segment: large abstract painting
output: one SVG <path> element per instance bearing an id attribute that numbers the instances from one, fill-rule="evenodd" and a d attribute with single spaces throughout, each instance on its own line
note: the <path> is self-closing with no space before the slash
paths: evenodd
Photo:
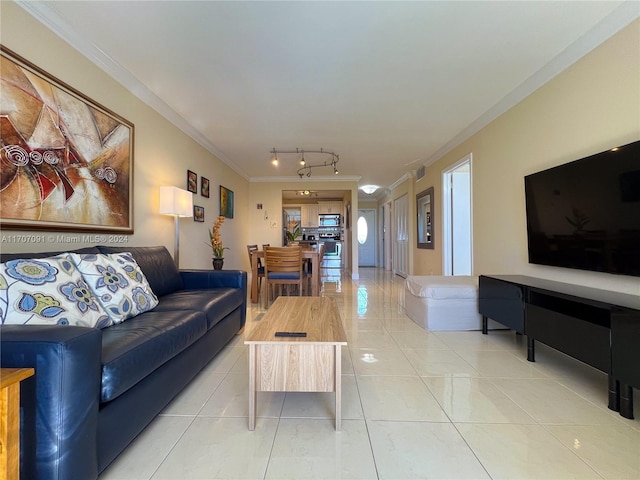
<path id="1" fill-rule="evenodd" d="M 133 158 L 134 128 L 133 124 L 89 99 L 77 91 L 0 45 L 0 223 L 3 228 L 103 231 L 133 233 Z"/>

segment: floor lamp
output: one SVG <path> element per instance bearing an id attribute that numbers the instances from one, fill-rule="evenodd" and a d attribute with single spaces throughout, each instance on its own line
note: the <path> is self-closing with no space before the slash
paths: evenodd
<path id="1" fill-rule="evenodd" d="M 162 214 L 174 216 L 175 226 L 175 238 L 174 259 L 177 267 L 179 268 L 179 239 L 180 237 L 179 222 L 180 217 L 193 217 L 193 195 L 189 191 L 172 186 L 160 186 L 160 202 L 159 213 Z"/>

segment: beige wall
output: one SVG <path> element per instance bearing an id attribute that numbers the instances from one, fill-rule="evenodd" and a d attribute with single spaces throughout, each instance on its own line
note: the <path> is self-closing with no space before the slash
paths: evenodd
<path id="1" fill-rule="evenodd" d="M 414 236 L 412 247 L 414 254 L 413 275 L 442 275 L 443 271 L 442 252 L 442 180 L 436 179 L 438 175 L 427 175 L 418 182 L 413 181 L 414 187 L 414 194 L 410 207 L 413 214 L 412 218 L 417 218 L 415 199 L 417 195 L 433 185 L 434 193 L 435 215 L 433 219 L 436 228 L 434 245 L 434 249 L 418 249 L 416 240 Z M 417 231 L 417 221 L 413 221 L 414 225 L 415 231 Z"/>
<path id="2" fill-rule="evenodd" d="M 235 218 L 226 221 L 222 229 L 223 243 L 233 248 L 226 252 L 225 268 L 244 268 L 245 248 L 235 246 L 245 244 L 244 238 L 248 235 L 248 182 L 141 101 L 49 30 L 11 2 L 2 2 L 0 26 L 2 44 L 102 105 L 135 124 L 134 172 L 134 232 L 123 245 L 139 246 L 150 245 L 165 245 L 173 254 L 174 238 L 173 218 L 158 214 L 158 188 L 162 185 L 174 185 L 186 189 L 186 169 L 209 178 L 211 185 L 211 195 L 208 199 L 199 195 L 194 195 L 194 204 L 205 207 L 205 223 L 197 223 L 187 218 L 181 220 L 181 244 L 180 263 L 183 268 L 210 268 L 211 253 L 208 244 L 208 232 L 219 210 L 218 185 L 222 184 L 235 192 Z M 59 241 L 45 244 L 18 244 L 3 241 L 0 246 L 4 252 L 20 252 L 60 250 L 80 247 L 86 244 Z M 2 230 L 4 235 L 21 232 Z"/>
<path id="3" fill-rule="evenodd" d="M 376 209 L 377 211 L 377 202 L 374 200 L 370 200 L 368 201 L 363 201 L 359 202 L 359 208 L 362 209 Z"/>
<path id="4" fill-rule="evenodd" d="M 637 278 L 528 264 L 527 254 L 524 185 L 523 177 L 528 174 L 640 139 L 640 21 L 636 21 L 590 53 L 438 161 L 427 167 L 427 176 L 415 187 L 416 193 L 433 184 L 441 219 L 442 205 L 441 171 L 472 152 L 473 198 L 473 265 L 475 274 L 507 273 L 531 275 L 555 280 L 640 295 L 640 282 Z M 439 222 L 435 250 L 414 250 L 415 258 L 414 272 L 424 274 L 432 269 L 436 273 L 442 272 L 442 226 Z"/>

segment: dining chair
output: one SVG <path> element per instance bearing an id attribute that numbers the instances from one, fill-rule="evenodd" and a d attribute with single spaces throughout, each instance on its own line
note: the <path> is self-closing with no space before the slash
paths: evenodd
<path id="1" fill-rule="evenodd" d="M 271 295 L 271 285 L 298 285 L 298 294 L 302 296 L 302 289 L 305 276 L 302 266 L 302 254 L 300 246 L 278 247 L 267 246 L 265 249 L 265 259 L 266 305 L 268 306 Z"/>
<path id="2" fill-rule="evenodd" d="M 258 293 L 260 290 L 262 280 L 265 276 L 265 269 L 262 263 L 262 259 L 258 256 L 257 263 L 257 267 L 258 289 Z M 258 244 L 252 244 L 247 246 L 247 250 L 248 252 L 250 265 L 251 265 L 252 255 L 253 252 L 258 251 Z"/>
<path id="3" fill-rule="evenodd" d="M 303 269 L 307 282 L 307 291 L 309 295 L 312 295 L 312 286 L 313 266 L 313 262 L 311 258 L 303 258 Z M 313 250 L 314 248 L 320 250 L 320 245 L 312 246 L 309 244 L 302 244 L 301 246 L 303 250 Z M 322 253 L 320 253 L 319 258 L 318 264 L 320 264 L 322 257 Z"/>
<path id="4" fill-rule="evenodd" d="M 319 251 L 318 266 L 321 267 L 322 265 L 323 259 L 325 252 L 325 247 L 324 243 L 318 245 Z M 320 272 L 317 273 L 320 274 Z"/>

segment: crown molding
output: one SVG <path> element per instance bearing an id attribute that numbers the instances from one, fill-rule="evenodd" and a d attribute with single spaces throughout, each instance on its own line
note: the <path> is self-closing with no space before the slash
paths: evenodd
<path id="1" fill-rule="evenodd" d="M 46 2 L 34 2 L 26 0 L 15 0 L 15 3 L 75 49 L 127 89 L 132 94 L 157 112 L 163 117 L 194 140 L 245 179 L 249 180 L 249 175 L 228 158 L 225 154 L 185 119 L 143 84 L 138 78 L 94 44 L 81 37 L 58 12 L 55 8 Z"/>
<path id="2" fill-rule="evenodd" d="M 434 163 L 475 134 L 494 120 L 545 84 L 635 20 L 640 17 L 640 3 L 636 0 L 626 0 L 609 15 L 565 49 L 502 99 L 423 162 L 424 167 Z"/>
<path id="3" fill-rule="evenodd" d="M 407 180 L 413 179 L 413 174 L 412 176 L 411 172 L 407 172 L 388 187 L 387 187 L 389 191 L 390 191 L 396 188 L 401 184 Z"/>

